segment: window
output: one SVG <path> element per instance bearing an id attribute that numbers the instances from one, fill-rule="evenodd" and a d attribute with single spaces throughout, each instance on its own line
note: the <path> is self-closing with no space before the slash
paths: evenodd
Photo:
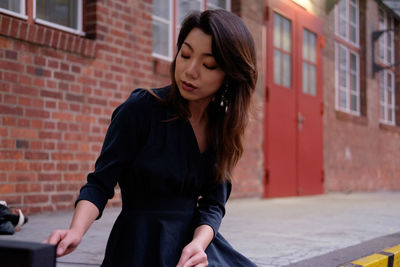
<path id="1" fill-rule="evenodd" d="M 303 85 L 302 83 L 303 93 L 308 94 L 315 96 L 316 94 L 316 34 L 304 28 L 303 33 L 302 58 L 303 60 L 302 77 Z"/>
<path id="2" fill-rule="evenodd" d="M 340 0 L 335 10 L 336 15 L 335 18 L 335 29 L 336 35 L 340 36 L 344 40 L 349 42 L 355 45 L 359 45 L 359 5 L 358 0 Z"/>
<path id="3" fill-rule="evenodd" d="M 174 46 L 180 27 L 180 25 L 188 12 L 195 10 L 201 11 L 208 9 L 216 9 L 220 8 L 230 10 L 230 0 L 207 0 L 209 1 L 201 0 L 153 0 L 153 56 L 159 58 L 170 61 L 172 60 Z M 174 20 L 176 24 L 174 26 Z"/>
<path id="4" fill-rule="evenodd" d="M 0 12 L 21 18 L 28 19 L 27 14 L 33 14 L 33 20 L 37 23 L 61 30 L 76 34 L 83 35 L 82 28 L 82 0 L 0 0 Z M 26 6 L 31 7 L 31 9 L 27 10 Z"/>
<path id="5" fill-rule="evenodd" d="M 380 121 L 383 123 L 393 125 L 395 124 L 395 75 L 394 68 L 390 68 L 390 65 L 394 64 L 394 31 L 387 31 L 382 34 L 379 39 L 379 62 L 382 66 L 387 68 L 380 71 L 379 75 L 380 93 Z M 379 30 L 385 30 L 394 28 L 394 20 L 392 16 L 387 12 L 382 9 L 379 9 Z"/>
<path id="6" fill-rule="evenodd" d="M 382 70 L 379 77 L 380 79 L 380 119 L 382 123 L 394 125 L 395 123 L 395 105 L 394 101 L 395 97 L 394 87 L 394 75 L 393 71 L 389 70 Z"/>
<path id="7" fill-rule="evenodd" d="M 82 0 L 35 0 L 34 3 L 34 14 L 35 22 L 69 32 L 77 34 L 82 34 Z"/>
<path id="8" fill-rule="evenodd" d="M 394 33 L 393 31 L 389 31 L 382 34 L 379 39 L 379 58 L 381 62 L 385 64 L 390 65 L 394 63 Z M 394 19 L 382 9 L 380 9 L 379 12 L 379 30 L 393 29 L 394 27 Z"/>
<path id="9" fill-rule="evenodd" d="M 0 0 L 0 12 L 26 19 L 27 19 L 25 8 L 25 0 Z"/>
<path id="10" fill-rule="evenodd" d="M 359 9 L 358 0 L 340 0 L 335 9 L 335 31 L 336 35 L 335 50 L 335 67 L 336 109 L 358 116 L 360 115 L 360 71 L 359 48 L 359 28 L 358 17 Z"/>
<path id="11" fill-rule="evenodd" d="M 274 67 L 274 83 L 281 86 L 289 88 L 291 87 L 291 21 L 275 12 L 274 14 L 274 27 L 273 31 L 274 56 L 273 63 Z"/>

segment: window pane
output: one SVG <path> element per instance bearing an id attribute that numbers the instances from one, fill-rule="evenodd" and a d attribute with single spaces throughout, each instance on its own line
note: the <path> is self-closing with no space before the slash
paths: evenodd
<path id="1" fill-rule="evenodd" d="M 17 13 L 21 13 L 21 8 L 20 3 L 22 3 L 18 0 L 0 0 L 0 8 L 3 8 Z"/>
<path id="2" fill-rule="evenodd" d="M 314 96 L 316 95 L 316 67 L 314 65 L 310 65 L 309 67 L 310 75 L 310 94 Z"/>
<path id="3" fill-rule="evenodd" d="M 352 25 L 350 27 L 350 41 L 353 41 L 351 42 L 357 43 L 357 36 L 356 27 Z"/>
<path id="4" fill-rule="evenodd" d="M 380 93 L 380 101 L 384 103 L 385 101 L 385 89 L 382 87 L 381 86 Z"/>
<path id="5" fill-rule="evenodd" d="M 316 61 L 316 34 L 309 32 L 309 51 L 310 57 L 309 59 L 310 61 L 315 63 Z"/>
<path id="6" fill-rule="evenodd" d="M 350 54 L 350 67 L 351 71 L 356 72 L 357 72 L 357 58 L 355 54 L 351 53 Z"/>
<path id="7" fill-rule="evenodd" d="M 383 105 L 381 105 L 380 110 L 380 117 L 383 121 L 385 118 L 385 109 Z"/>
<path id="8" fill-rule="evenodd" d="M 288 87 L 288 88 L 291 87 L 291 64 L 290 59 L 291 59 L 290 55 L 284 54 L 283 55 L 283 86 Z"/>
<path id="9" fill-rule="evenodd" d="M 224 9 L 226 9 L 226 0 L 208 0 L 208 8 L 212 8 L 211 9 L 216 7 Z"/>
<path id="10" fill-rule="evenodd" d="M 201 9 L 201 5 L 200 0 L 178 0 L 178 22 L 176 22 L 180 25 L 185 17 L 187 16 L 190 11 L 200 11 Z"/>
<path id="11" fill-rule="evenodd" d="M 281 16 L 275 13 L 274 20 L 274 46 L 280 48 L 281 46 L 281 31 L 280 24 L 281 26 L 280 18 Z"/>
<path id="12" fill-rule="evenodd" d="M 392 105 L 393 103 L 393 98 L 392 91 L 388 90 L 387 89 L 388 102 L 387 103 L 388 105 Z"/>
<path id="13" fill-rule="evenodd" d="M 273 61 L 274 69 L 274 83 L 278 85 L 281 85 L 281 53 L 280 51 L 275 49 L 274 52 L 274 63 Z"/>
<path id="14" fill-rule="evenodd" d="M 350 7 L 350 21 L 355 24 L 356 24 L 356 7 L 352 5 Z"/>
<path id="15" fill-rule="evenodd" d="M 347 88 L 347 73 L 346 69 L 342 69 L 341 67 L 340 72 L 340 86 Z"/>
<path id="16" fill-rule="evenodd" d="M 343 68 L 347 69 L 347 59 L 346 54 L 347 52 L 345 48 L 341 47 L 340 48 L 340 67 Z"/>
<path id="17" fill-rule="evenodd" d="M 156 20 L 153 20 L 153 52 L 167 57 L 169 56 L 169 25 L 165 23 L 160 22 Z"/>
<path id="18" fill-rule="evenodd" d="M 77 29 L 78 21 L 77 22 L 78 10 L 78 1 L 74 0 L 36 0 L 36 17 L 53 23 L 72 28 Z"/>
<path id="19" fill-rule="evenodd" d="M 153 0 L 153 15 L 160 17 L 164 19 L 169 20 L 170 18 L 170 1 L 168 0 Z"/>
<path id="20" fill-rule="evenodd" d="M 352 94 L 351 97 L 351 110 L 354 111 L 358 111 L 357 102 L 357 96 Z"/>
<path id="21" fill-rule="evenodd" d="M 291 22 L 288 20 L 284 18 L 283 19 L 283 46 L 282 48 L 286 51 L 290 52 L 291 50 Z"/>
<path id="22" fill-rule="evenodd" d="M 309 59 L 308 50 L 308 31 L 304 29 L 303 34 L 303 45 L 302 49 L 303 59 L 307 60 Z"/>
<path id="23" fill-rule="evenodd" d="M 357 92 L 357 76 L 354 74 L 350 74 L 350 84 L 351 88 L 350 88 L 352 92 Z"/>
<path id="24" fill-rule="evenodd" d="M 390 108 L 388 110 L 388 121 L 393 122 L 393 110 L 394 109 Z"/>
<path id="25" fill-rule="evenodd" d="M 308 87 L 309 89 L 308 82 L 308 75 L 309 77 L 308 70 L 308 64 L 305 62 L 303 62 L 303 73 L 302 77 L 303 81 L 302 83 L 303 87 L 303 93 L 308 93 Z"/>
<path id="26" fill-rule="evenodd" d="M 346 108 L 347 104 L 347 101 L 346 92 L 342 90 L 340 90 L 340 107 L 345 108 Z"/>

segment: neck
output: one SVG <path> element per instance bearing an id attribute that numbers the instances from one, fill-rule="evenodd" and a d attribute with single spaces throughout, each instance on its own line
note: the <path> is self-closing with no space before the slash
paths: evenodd
<path id="1" fill-rule="evenodd" d="M 206 119 L 206 113 L 205 111 L 207 107 L 208 103 L 201 101 L 202 102 L 193 101 L 189 101 L 188 106 L 191 115 L 189 119 L 192 123 L 199 123 L 205 119 Z"/>

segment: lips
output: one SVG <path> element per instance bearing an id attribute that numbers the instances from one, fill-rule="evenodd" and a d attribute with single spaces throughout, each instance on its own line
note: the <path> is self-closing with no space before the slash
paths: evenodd
<path id="1" fill-rule="evenodd" d="M 191 92 L 198 88 L 198 87 L 190 83 L 191 82 L 182 81 L 182 89 L 186 91 Z"/>

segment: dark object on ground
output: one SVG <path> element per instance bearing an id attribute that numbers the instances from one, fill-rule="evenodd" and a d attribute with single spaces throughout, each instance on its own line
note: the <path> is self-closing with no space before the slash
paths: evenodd
<path id="1" fill-rule="evenodd" d="M 28 242 L 16 241 L 4 240 L 0 240 L 0 252 L 1 266 L 4 267 L 52 267 L 56 266 L 56 246 L 47 244 Z"/>
<path id="2" fill-rule="evenodd" d="M 21 210 L 17 210 L 13 212 L 8 208 L 6 202 L 2 201 L 0 204 L 0 235 L 11 235 L 15 233 L 15 231 L 18 231 L 21 226 L 25 224 L 28 220 L 28 218 L 23 215 Z"/>

